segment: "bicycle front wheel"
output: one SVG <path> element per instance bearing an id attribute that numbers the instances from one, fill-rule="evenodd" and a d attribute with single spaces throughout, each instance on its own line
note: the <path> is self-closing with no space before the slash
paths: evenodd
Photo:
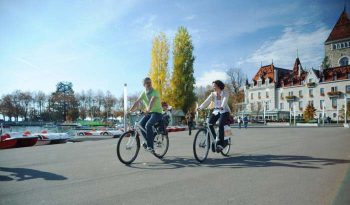
<path id="1" fill-rule="evenodd" d="M 121 138 L 120 136 L 117 146 L 117 150 L 116 148 L 118 158 L 121 162 L 127 165 L 132 163 L 136 158 L 139 152 L 140 148 L 140 141 L 138 133 L 133 131 L 128 131 L 121 135 Z"/>
<path id="2" fill-rule="evenodd" d="M 154 155 L 158 158 L 163 158 L 167 152 L 169 147 L 169 141 L 168 134 L 157 134 L 154 139 Z"/>
<path id="3" fill-rule="evenodd" d="M 201 129 L 196 133 L 193 144 L 193 148 L 194 156 L 198 162 L 204 162 L 206 159 L 207 158 L 210 146 L 210 139 L 206 129 Z"/>

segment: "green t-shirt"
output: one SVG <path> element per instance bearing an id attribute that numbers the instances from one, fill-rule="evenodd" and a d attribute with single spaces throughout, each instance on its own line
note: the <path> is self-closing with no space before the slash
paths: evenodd
<path id="1" fill-rule="evenodd" d="M 155 97 L 154 103 L 152 109 L 151 108 L 150 112 L 161 113 L 162 113 L 162 110 L 159 93 L 154 89 L 152 89 L 152 90 L 147 96 L 146 90 L 142 92 L 140 97 L 143 102 L 146 108 L 150 103 L 150 101 L 152 97 Z"/>

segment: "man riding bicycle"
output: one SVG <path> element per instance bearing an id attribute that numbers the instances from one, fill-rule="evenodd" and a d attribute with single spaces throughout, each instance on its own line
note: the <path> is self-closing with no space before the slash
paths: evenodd
<path id="1" fill-rule="evenodd" d="M 135 102 L 130 109 L 130 112 L 132 112 L 138 104 L 142 101 L 146 108 L 145 112 L 145 116 L 141 119 L 140 124 L 146 131 L 147 132 L 141 131 L 142 135 L 144 136 L 147 141 L 147 150 L 151 152 L 154 152 L 153 141 L 154 141 L 154 137 L 153 126 L 158 122 L 162 120 L 162 111 L 161 100 L 159 94 L 152 86 L 152 82 L 150 78 L 146 77 L 143 81 L 143 86 L 144 84 L 145 89 L 141 94 L 137 100 Z"/>

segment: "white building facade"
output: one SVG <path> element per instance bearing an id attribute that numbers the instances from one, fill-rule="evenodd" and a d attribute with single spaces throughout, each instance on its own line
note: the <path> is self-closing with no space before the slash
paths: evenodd
<path id="1" fill-rule="evenodd" d="M 310 69 L 303 69 L 300 59 L 296 58 L 294 66 L 292 70 L 275 67 L 273 63 L 271 65 L 261 66 L 257 73 L 253 78 L 251 83 L 245 85 L 244 90 L 246 98 L 239 114 L 244 115 L 248 115 L 259 120 L 265 119 L 278 121 L 281 120 L 287 120 L 292 116 L 303 117 L 303 113 L 308 104 L 312 104 L 316 110 L 316 114 L 315 118 L 329 117 L 333 120 L 339 120 L 339 116 L 343 115 L 345 108 L 350 102 L 350 67 L 349 63 L 350 49 L 350 21 L 344 9 L 341 15 L 325 43 L 325 57 L 328 61 L 328 66 L 320 70 Z"/>

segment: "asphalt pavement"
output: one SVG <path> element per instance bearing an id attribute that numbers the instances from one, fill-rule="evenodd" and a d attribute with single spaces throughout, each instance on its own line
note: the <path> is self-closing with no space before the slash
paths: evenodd
<path id="1" fill-rule="evenodd" d="M 27 205 L 76 204 L 144 204 L 182 204 L 200 204 L 295 205 L 315 205 L 344 204 L 348 202 L 349 179 L 350 149 L 350 130 L 343 128 L 331 128 L 308 128 L 302 129 L 294 128 L 234 129 L 233 146 L 230 157 L 224 157 L 215 153 L 210 153 L 207 162 L 200 164 L 194 160 L 192 148 L 193 136 L 188 136 L 187 132 L 170 133 L 170 144 L 169 151 L 163 160 L 157 159 L 149 153 L 141 150 L 139 156 L 131 166 L 126 166 L 118 161 L 115 150 L 118 138 L 110 138 L 103 140 L 31 147 L 4 150 L 0 150 L 0 205 L 7 205 L 23 204 Z"/>

